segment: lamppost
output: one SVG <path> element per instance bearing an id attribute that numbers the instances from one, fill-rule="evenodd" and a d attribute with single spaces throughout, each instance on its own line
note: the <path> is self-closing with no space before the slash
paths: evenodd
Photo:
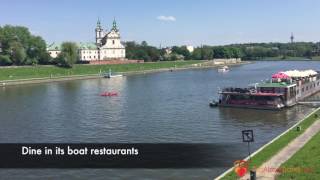
<path id="1" fill-rule="evenodd" d="M 242 138 L 243 142 L 244 142 L 248 143 L 248 147 L 249 159 L 249 163 L 251 163 L 251 158 L 250 143 L 254 142 L 254 139 L 253 130 L 243 130 L 242 133 Z M 254 169 L 252 170 L 250 170 L 250 180 L 256 180 L 256 170 Z"/>
<path id="2" fill-rule="evenodd" d="M 32 45 L 29 49 L 29 51 L 31 55 L 31 57 L 35 57 L 34 54 L 35 49 Z M 33 58 L 31 60 L 31 65 L 32 65 L 36 64 Z"/>

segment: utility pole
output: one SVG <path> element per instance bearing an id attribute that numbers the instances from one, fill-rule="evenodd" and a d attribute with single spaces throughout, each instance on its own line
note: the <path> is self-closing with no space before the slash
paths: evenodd
<path id="1" fill-rule="evenodd" d="M 293 33 L 291 33 L 290 40 L 291 44 L 292 43 L 294 42 L 294 38 Z"/>

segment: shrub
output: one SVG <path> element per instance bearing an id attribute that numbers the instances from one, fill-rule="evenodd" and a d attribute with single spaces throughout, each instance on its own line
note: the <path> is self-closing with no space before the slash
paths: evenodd
<path id="1" fill-rule="evenodd" d="M 11 65 L 12 65 L 12 62 L 9 56 L 5 55 L 0 55 L 0 65 L 4 66 Z"/>

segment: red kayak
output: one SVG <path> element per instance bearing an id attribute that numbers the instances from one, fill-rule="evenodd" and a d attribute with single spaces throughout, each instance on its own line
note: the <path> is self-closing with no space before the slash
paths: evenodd
<path id="1" fill-rule="evenodd" d="M 101 96 L 118 96 L 118 93 L 116 92 L 104 92 L 99 95 Z"/>

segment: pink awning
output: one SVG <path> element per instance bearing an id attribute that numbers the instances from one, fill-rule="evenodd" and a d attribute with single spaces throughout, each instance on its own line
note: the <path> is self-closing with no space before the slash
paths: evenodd
<path id="1" fill-rule="evenodd" d="M 272 78 L 282 79 L 286 79 L 290 78 L 290 77 L 282 72 L 278 72 L 278 73 L 272 75 Z"/>

